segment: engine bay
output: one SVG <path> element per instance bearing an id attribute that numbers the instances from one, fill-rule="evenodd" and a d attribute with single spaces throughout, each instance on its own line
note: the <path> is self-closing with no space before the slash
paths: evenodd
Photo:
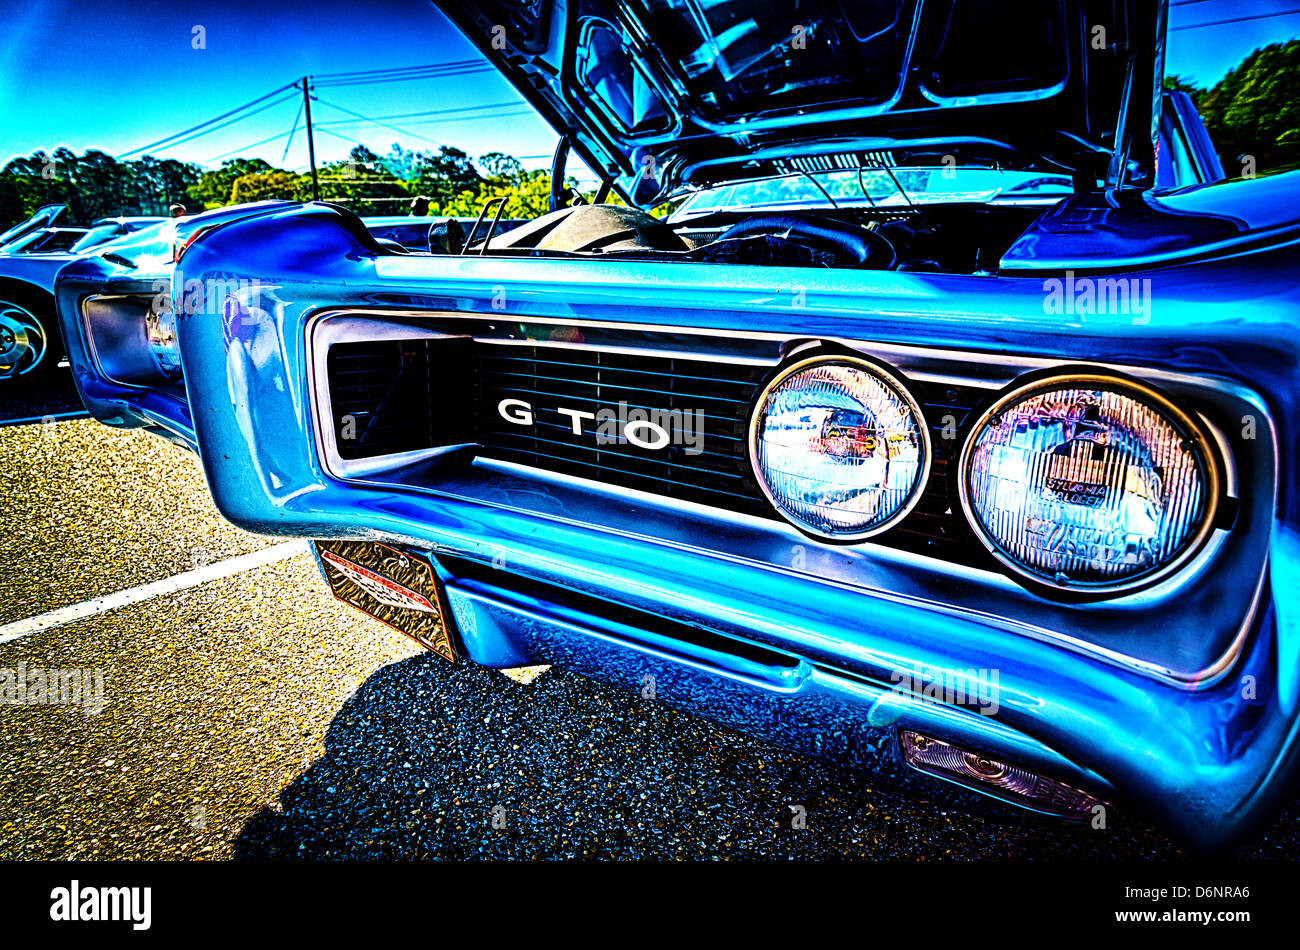
<path id="1" fill-rule="evenodd" d="M 497 256 L 554 256 L 766 266 L 850 268 L 964 274 L 993 274 L 1003 253 L 1043 212 L 1043 207 L 967 205 L 910 206 L 906 208 L 755 212 L 737 211 L 718 212 L 674 224 L 635 208 L 605 204 L 583 204 L 554 211 L 484 241 L 463 236 L 463 228 L 453 219 L 432 226 L 430 243 L 433 253 L 464 253 Z"/>

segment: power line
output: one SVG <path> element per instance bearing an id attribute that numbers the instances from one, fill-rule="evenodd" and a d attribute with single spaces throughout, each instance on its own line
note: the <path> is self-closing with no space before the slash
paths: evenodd
<path id="1" fill-rule="evenodd" d="M 291 88 L 293 84 L 287 84 L 238 107 L 177 133 L 136 149 L 121 154 L 116 157 L 120 159 L 156 148 L 165 144 L 171 143 L 176 139 L 181 138 L 206 127 L 243 111 Z"/>
<path id="2" fill-rule="evenodd" d="M 507 102 L 484 104 L 448 109 L 432 110 L 375 116 L 369 121 L 388 120 L 396 120 L 429 116 L 443 116 L 461 113 L 468 113 L 497 109 L 516 108 L 525 104 L 521 101 L 511 102 Z M 329 124 L 344 124 L 351 120 L 331 120 L 331 123 L 316 123 L 316 125 Z"/>
<path id="3" fill-rule="evenodd" d="M 346 71 L 316 74 L 313 78 L 320 79 L 335 79 L 373 76 L 381 74 L 392 74 L 431 70 L 454 70 L 478 66 L 482 65 L 482 60 L 463 60 L 459 61 L 445 61 L 436 63 L 422 64 L 400 67 L 391 67 L 373 70 Z"/>
<path id="4" fill-rule="evenodd" d="M 313 88 L 327 88 L 331 89 L 408 81 L 424 81 L 447 78 L 458 78 L 469 73 L 481 73 L 490 71 L 490 68 L 476 70 L 443 74 L 432 74 L 406 77 L 388 78 L 342 82 L 325 82 L 318 84 L 313 81 Z"/>
<path id="5" fill-rule="evenodd" d="M 1267 18 L 1300 14 L 1300 7 L 1287 10 L 1266 13 L 1180 26 L 1170 28 L 1171 32 L 1212 26 L 1225 25 Z"/>
<path id="6" fill-rule="evenodd" d="M 190 142 L 209 134 L 228 127 L 262 112 L 296 98 L 292 93 L 245 114 L 228 120 L 223 123 L 206 129 L 184 138 L 169 143 L 166 148 L 171 149 Z"/>
<path id="7" fill-rule="evenodd" d="M 281 165 L 286 159 L 300 120 L 303 114 L 303 110 L 305 103 L 299 105 L 299 107 L 289 134 L 281 160 Z"/>
<path id="8" fill-rule="evenodd" d="M 407 180 L 393 175 L 354 175 L 343 174 L 339 175 L 319 175 L 319 180 L 323 182 L 329 181 L 359 183 L 401 183 Z"/>
<path id="9" fill-rule="evenodd" d="M 483 73 L 493 71 L 494 67 L 482 62 L 476 64 L 458 65 L 453 68 L 424 68 L 405 73 L 362 74 L 352 78 L 323 78 L 318 82 L 317 77 L 313 77 L 313 85 L 325 88 L 423 80 Z"/>
<path id="10" fill-rule="evenodd" d="M 320 76 L 322 86 L 333 87 L 430 79 L 490 71 L 493 67 L 481 61 L 464 60 L 375 70 L 328 73 Z M 228 126 L 274 106 L 287 99 L 277 101 L 250 112 L 246 111 L 284 91 L 297 87 L 297 83 L 289 83 L 228 111 L 144 146 L 119 154 L 116 158 L 123 159 L 158 148 L 172 148 Z M 312 85 L 318 85 L 314 76 Z"/>
<path id="11" fill-rule="evenodd" d="M 450 126 L 468 122 L 480 122 L 488 120 L 510 118 L 523 116 L 536 115 L 530 109 L 522 108 L 494 112 L 460 116 L 451 116 L 410 121 L 403 124 L 403 134 L 414 135 L 415 133 L 409 131 L 409 127 L 429 124 Z M 315 128 L 319 128 L 323 126 L 344 126 L 357 124 L 359 120 L 349 119 L 313 123 Z"/>
<path id="12" fill-rule="evenodd" d="M 413 75 L 428 75 L 457 74 L 469 70 L 479 70 L 493 68 L 483 60 L 466 60 L 405 67 L 397 67 L 385 69 L 315 74 L 314 78 L 327 82 L 345 82 L 391 78 L 398 79 Z"/>
<path id="13" fill-rule="evenodd" d="M 337 87 L 439 78 L 491 71 L 493 67 L 479 60 L 465 60 L 376 70 L 330 73 L 310 77 L 311 87 Z M 158 148 L 171 149 L 228 127 L 297 97 L 298 82 L 287 84 L 228 111 L 154 142 L 118 155 L 120 159 Z M 441 143 L 386 121 L 390 119 L 415 119 L 413 125 L 449 120 L 445 117 L 458 115 L 483 119 L 511 118 L 531 114 L 522 102 L 506 102 L 369 117 L 353 110 L 313 97 L 321 104 L 361 121 L 375 123 L 401 135 L 411 137 L 435 146 Z M 300 105 L 289 131 L 278 133 L 256 142 L 247 143 L 224 153 L 205 159 L 202 164 L 212 164 L 242 152 L 286 138 L 281 164 L 286 160 L 306 107 L 305 100 Z M 354 144 L 365 145 L 359 140 L 333 132 L 324 126 L 349 124 L 351 119 L 312 124 L 320 131 Z"/>
<path id="14" fill-rule="evenodd" d="M 330 129 L 317 126 L 318 130 L 325 134 L 335 137 L 354 144 L 364 146 L 364 144 L 357 139 L 334 132 Z"/>
<path id="15" fill-rule="evenodd" d="M 418 134 L 400 128 L 391 124 L 372 119 L 362 114 L 326 101 L 318 97 L 317 100 L 320 104 L 348 114 L 367 122 L 374 122 L 400 134 L 411 136 L 434 145 L 441 144 Z"/>
<path id="16" fill-rule="evenodd" d="M 259 147 L 289 135 L 289 132 L 281 132 L 259 141 L 243 145 L 225 153 L 203 160 L 200 164 L 206 165 L 234 155 L 245 150 Z"/>

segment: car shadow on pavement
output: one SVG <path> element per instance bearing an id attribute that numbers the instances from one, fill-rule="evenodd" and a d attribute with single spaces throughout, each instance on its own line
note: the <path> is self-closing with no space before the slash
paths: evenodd
<path id="1" fill-rule="evenodd" d="M 44 418 L 57 419 L 86 415 L 85 410 L 69 370 L 61 368 L 45 379 L 31 380 L 25 377 L 14 380 L 0 380 L 0 425 L 8 424 L 16 420 L 30 420 L 39 421 Z"/>
<path id="2" fill-rule="evenodd" d="M 1140 827 L 1095 832 L 997 805 L 997 815 L 971 815 L 943 800 L 943 789 L 923 798 L 876 786 L 869 777 L 788 752 L 623 690 L 553 669 L 528 686 L 467 663 L 453 666 L 428 653 L 377 670 L 340 709 L 327 730 L 324 754 L 246 823 L 234 845 L 235 859 L 396 859 L 555 858 L 689 859 L 693 858 L 927 860 L 955 859 L 1177 856 L 1165 837 Z"/>

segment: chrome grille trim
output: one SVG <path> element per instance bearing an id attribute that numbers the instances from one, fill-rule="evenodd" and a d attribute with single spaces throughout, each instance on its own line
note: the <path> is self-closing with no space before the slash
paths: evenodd
<path id="1" fill-rule="evenodd" d="M 626 495 L 602 483 L 521 465 L 487 460 L 473 467 L 482 475 L 438 468 L 440 483 L 413 484 L 396 471 L 401 459 L 376 459 L 367 472 L 347 472 L 331 452 L 322 422 L 331 416 L 322 358 L 329 339 L 373 339 L 376 331 L 423 337 L 460 337 L 504 346 L 536 346 L 536 341 L 502 336 L 506 329 L 523 325 L 578 328 L 589 336 L 609 330 L 645 345 L 601 347 L 610 352 L 652 353 L 695 360 L 736 362 L 773 368 L 810 341 L 809 335 L 660 324 L 461 311 L 350 308 L 316 311 L 305 323 L 310 404 L 318 454 L 326 474 L 359 486 L 426 493 L 523 513 L 530 512 L 488 488 L 491 471 L 529 473 L 557 486 L 573 486 L 575 509 L 592 509 L 603 493 L 612 499 Z M 1056 621 L 1039 624 L 1036 639 L 1046 639 L 1180 689 L 1195 690 L 1212 686 L 1231 668 L 1254 621 L 1266 577 L 1266 562 L 1241 563 L 1233 586 L 1222 594 L 1243 603 L 1233 607 L 1231 629 L 1216 635 L 1214 658 L 1193 668 L 1152 661 L 1092 641 L 1086 634 L 1092 609 L 1145 614 L 1180 602 L 1188 589 L 1204 581 L 1211 564 L 1223 566 L 1219 548 L 1241 549 L 1235 533 L 1221 531 L 1178 575 L 1142 592 L 1090 607 L 1062 606 Z M 1276 497 L 1278 436 L 1267 408 L 1251 390 L 1231 380 L 1109 363 L 1106 368 L 1154 384 L 1189 406 L 1223 454 L 1225 491 L 1258 512 L 1270 511 Z M 815 338 L 871 356 L 904 372 L 910 380 L 965 386 L 989 397 L 1030 371 L 1080 366 L 1079 361 L 826 337 Z M 903 551 L 888 552 L 874 539 L 843 549 L 851 561 L 868 564 L 886 556 L 904 564 L 986 585 L 990 592 L 1007 590 L 1006 575 Z M 642 497 L 648 509 L 703 513 L 723 524 L 762 526 L 774 546 L 794 530 L 780 522 L 628 489 L 626 497 Z M 1248 481 L 1241 485 L 1227 436 L 1244 409 L 1257 414 L 1263 424 Z M 965 615 L 981 613 L 980 601 L 954 602 L 947 609 Z M 606 519 L 573 521 L 600 531 L 625 533 Z M 692 340 L 689 350 L 652 341 L 655 334 Z M 425 454 L 426 458 L 472 451 L 472 446 L 450 446 Z M 1000 623 L 1019 626 L 1017 611 L 989 614 Z M 556 348 L 591 349 L 587 343 L 547 341 Z M 824 582 L 853 588 L 858 581 L 829 576 Z M 570 521 L 574 517 L 539 511 L 538 517 Z M 771 561 L 772 569 L 792 572 L 788 564 Z M 872 585 L 868 590 L 883 596 L 889 590 Z"/>

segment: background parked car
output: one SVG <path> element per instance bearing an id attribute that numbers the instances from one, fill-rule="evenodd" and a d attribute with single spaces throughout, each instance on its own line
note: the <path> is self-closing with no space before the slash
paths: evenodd
<path id="1" fill-rule="evenodd" d="M 126 237 L 147 234 L 146 240 L 158 240 L 167 218 L 137 216 L 96 219 L 88 228 L 53 226 L 66 212 L 66 205 L 48 205 L 39 209 L 29 218 L 0 235 L 0 381 L 37 378 L 54 371 L 63 355 L 52 295 L 55 274 L 67 261 Z"/>
<path id="2" fill-rule="evenodd" d="M 50 227 L 31 232 L 0 248 L 0 252 L 6 255 L 24 253 L 46 253 L 70 250 L 79 240 L 87 235 L 89 229 L 76 227 Z"/>

